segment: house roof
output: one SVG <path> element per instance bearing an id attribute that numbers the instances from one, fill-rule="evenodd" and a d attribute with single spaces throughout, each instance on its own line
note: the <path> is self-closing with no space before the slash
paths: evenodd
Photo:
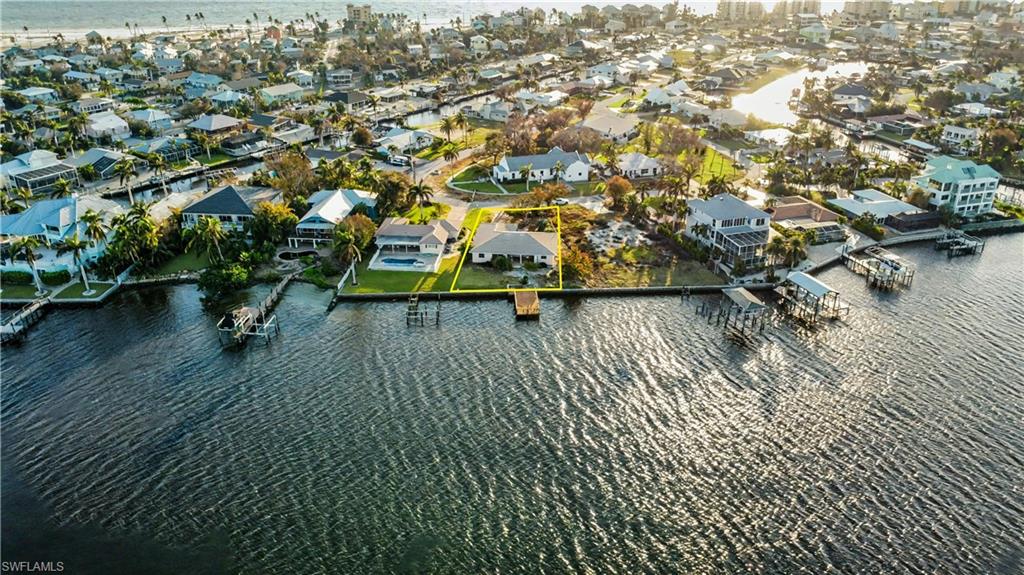
<path id="1" fill-rule="evenodd" d="M 311 195 L 308 201 L 312 206 L 306 214 L 300 219 L 299 224 L 318 222 L 337 224 L 345 218 L 357 204 L 363 204 L 375 208 L 376 201 L 370 192 L 352 189 L 343 189 L 341 190 L 322 190 Z"/>
<path id="2" fill-rule="evenodd" d="M 817 298 L 820 299 L 829 293 L 836 292 L 833 289 L 819 280 L 803 272 L 794 272 L 787 275 L 786 281 L 795 285 L 805 290 Z"/>
<path id="3" fill-rule="evenodd" d="M 655 169 L 661 166 L 659 162 L 656 158 L 650 157 L 638 152 L 634 152 L 619 155 L 618 160 L 618 166 L 621 171 L 638 171 L 644 169 Z"/>
<path id="4" fill-rule="evenodd" d="M 1000 179 L 1001 174 L 986 164 L 979 165 L 970 160 L 960 160 L 947 156 L 940 156 L 929 160 L 926 164 L 924 175 L 931 179 L 941 182 L 956 182 L 967 179 L 990 178 Z"/>
<path id="5" fill-rule="evenodd" d="M 558 249 L 558 237 L 556 233 L 542 232 L 520 231 L 513 225 L 496 223 L 485 223 L 479 225 L 474 235 L 472 253 L 484 253 L 508 255 L 533 256 L 554 256 Z"/>
<path id="6" fill-rule="evenodd" d="M 226 186 L 210 192 L 188 205 L 182 210 L 182 214 L 217 215 L 252 215 L 254 206 L 263 201 L 273 201 L 280 195 L 280 191 L 270 188 L 266 188 L 231 186 Z"/>
<path id="7" fill-rule="evenodd" d="M 263 94 L 273 97 L 286 96 L 298 92 L 302 92 L 303 88 L 293 83 L 289 82 L 283 84 L 267 87 L 260 90 Z"/>
<path id="8" fill-rule="evenodd" d="M 106 222 L 115 214 L 123 212 L 123 208 L 112 201 L 97 197 L 80 197 L 74 195 L 64 198 L 41 200 L 32 203 L 28 209 L 19 213 L 0 216 L 0 229 L 4 236 L 17 237 L 39 235 L 46 233 L 46 228 L 61 229 L 65 237 L 73 233 L 71 226 L 90 208 L 103 215 Z"/>
<path id="9" fill-rule="evenodd" d="M 556 163 L 561 162 L 565 168 L 578 161 L 582 161 L 589 166 L 590 160 L 586 154 L 581 154 L 578 152 L 566 152 L 558 147 L 554 147 L 545 154 L 541 154 L 524 156 L 506 156 L 503 161 L 510 172 L 518 172 L 523 166 L 531 165 L 534 170 L 549 170 L 553 169 Z"/>
<path id="10" fill-rule="evenodd" d="M 393 242 L 427 244 L 442 244 L 446 242 L 449 235 L 444 226 L 437 220 L 432 220 L 427 224 L 408 224 L 404 219 L 391 217 L 384 220 L 374 236 L 380 242 Z"/>
<path id="11" fill-rule="evenodd" d="M 133 110 L 128 114 L 135 120 L 150 123 L 167 119 L 171 119 L 169 115 L 163 111 L 152 108 L 148 108 L 140 110 Z"/>
<path id="12" fill-rule="evenodd" d="M 706 200 L 696 199 L 688 201 L 688 207 L 695 211 L 699 211 L 716 220 L 725 220 L 741 218 L 754 219 L 763 218 L 767 220 L 770 216 L 765 212 L 755 208 L 729 193 L 722 193 Z"/>
<path id="13" fill-rule="evenodd" d="M 234 127 L 240 124 L 240 121 L 232 117 L 220 114 L 204 114 L 194 121 L 187 125 L 190 128 L 210 132 L 217 131 Z"/>

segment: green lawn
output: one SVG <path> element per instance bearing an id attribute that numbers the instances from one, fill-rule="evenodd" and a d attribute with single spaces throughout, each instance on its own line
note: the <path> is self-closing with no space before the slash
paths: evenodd
<path id="1" fill-rule="evenodd" d="M 67 287 L 54 296 L 54 299 L 74 299 L 87 298 L 96 299 L 102 296 L 114 286 L 112 283 L 90 282 L 90 288 L 97 293 L 88 296 L 84 295 L 85 287 L 80 281 Z"/>
<path id="2" fill-rule="evenodd" d="M 425 222 L 435 219 L 442 219 L 451 211 L 451 205 L 435 202 L 424 207 L 414 206 L 401 215 L 414 223 Z"/>
<path id="3" fill-rule="evenodd" d="M 204 152 L 192 158 L 204 165 L 210 166 L 220 164 L 228 161 L 232 159 L 229 155 L 218 152 L 212 154 L 208 157 Z"/>
<path id="4" fill-rule="evenodd" d="M 488 178 L 490 175 L 490 170 L 478 164 L 473 164 L 458 174 L 453 178 L 453 182 L 459 183 L 466 182 L 470 182 L 481 179 Z"/>
<path id="5" fill-rule="evenodd" d="M 435 273 L 420 273 L 414 272 L 370 270 L 366 268 L 370 258 L 365 258 L 357 268 L 357 279 L 359 284 L 355 286 L 347 284 L 344 291 L 348 293 L 383 293 L 406 292 L 448 291 L 452 281 L 460 256 L 450 257 L 442 260 L 439 272 Z"/>
<path id="6" fill-rule="evenodd" d="M 198 271 L 204 269 L 209 266 L 210 262 L 208 256 L 205 252 L 196 254 L 186 252 L 177 256 L 166 262 L 152 273 L 156 276 L 176 274 L 185 271 Z"/>
<path id="7" fill-rule="evenodd" d="M 472 264 L 467 261 L 457 279 L 456 290 L 479 289 L 502 289 L 515 282 L 515 278 L 504 275 L 499 271 L 487 266 Z"/>
<path id="8" fill-rule="evenodd" d="M 0 293 L 0 300 L 19 299 L 35 299 L 39 296 L 35 295 L 36 289 L 34 285 L 25 285 L 5 284 Z"/>
<path id="9" fill-rule="evenodd" d="M 701 171 L 695 179 L 702 184 L 706 183 L 712 177 L 716 175 L 723 175 L 727 180 L 732 181 L 742 178 L 744 174 L 742 170 L 735 168 L 731 159 L 710 148 L 706 148 L 703 165 Z"/>
<path id="10" fill-rule="evenodd" d="M 503 194 L 504 192 L 494 184 L 488 181 L 487 182 L 465 183 L 458 183 L 458 187 L 468 191 L 492 194 Z"/>
<path id="11" fill-rule="evenodd" d="M 443 158 L 445 153 L 449 150 L 453 150 L 457 153 L 464 148 L 462 140 L 450 142 L 443 142 L 439 145 L 431 145 L 416 153 L 416 157 L 420 159 L 431 161 L 439 158 Z"/>
<path id="12" fill-rule="evenodd" d="M 725 138 L 721 139 L 713 139 L 712 141 L 716 144 L 724 147 L 730 150 L 735 151 L 743 149 L 748 149 L 755 148 L 755 145 L 741 138 Z"/>

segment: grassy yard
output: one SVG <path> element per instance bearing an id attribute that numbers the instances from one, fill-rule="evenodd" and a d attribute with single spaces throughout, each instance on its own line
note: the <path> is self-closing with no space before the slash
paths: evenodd
<path id="1" fill-rule="evenodd" d="M 479 164 L 474 164 L 454 177 L 452 181 L 459 183 L 466 182 L 470 182 L 481 179 L 488 178 L 490 175 L 490 171 Z"/>
<path id="2" fill-rule="evenodd" d="M 345 288 L 345 292 L 352 293 L 382 293 L 407 292 L 448 291 L 452 281 L 460 257 L 456 255 L 443 259 L 439 271 L 435 273 L 424 273 L 397 271 L 367 270 L 370 258 L 365 258 L 357 268 L 357 277 L 359 284 L 355 286 L 348 284 Z"/>
<path id="3" fill-rule="evenodd" d="M 166 262 L 152 273 L 156 276 L 176 274 L 185 271 L 198 271 L 207 268 L 210 263 L 208 255 L 204 253 L 195 254 L 186 252 L 177 256 Z"/>
<path id="4" fill-rule="evenodd" d="M 487 181 L 488 182 L 462 183 L 456 184 L 461 188 L 473 192 L 477 192 L 491 194 L 503 194 L 503 191 L 491 182 Z"/>
<path id="5" fill-rule="evenodd" d="M 96 299 L 102 296 L 114 286 L 112 283 L 90 282 L 90 288 L 97 293 L 88 296 L 84 295 L 85 287 L 81 282 L 70 285 L 55 295 L 53 299 L 76 299 L 87 298 Z"/>
<path id="6" fill-rule="evenodd" d="M 487 266 L 472 264 L 467 261 L 463 267 L 455 287 L 459 290 L 476 289 L 499 289 L 507 287 L 510 284 L 516 283 L 516 279 L 510 276 L 505 276 L 499 271 Z"/>
<path id="7" fill-rule="evenodd" d="M 696 262 L 679 260 L 670 266 L 642 267 L 625 266 L 620 263 L 610 262 L 602 266 L 591 284 L 600 287 L 633 287 L 656 286 L 713 285 L 724 283 L 723 280 Z"/>
<path id="8" fill-rule="evenodd" d="M 724 176 L 727 180 L 732 181 L 742 178 L 744 174 L 742 170 L 736 168 L 731 159 L 710 148 L 707 148 L 702 169 L 695 179 L 702 184 L 706 183 L 712 177 L 718 175 Z"/>
<path id="9" fill-rule="evenodd" d="M 204 152 L 193 157 L 194 159 L 204 165 L 210 166 L 220 164 L 228 161 L 232 159 L 231 157 L 223 153 L 215 152 L 208 157 Z"/>
<path id="10" fill-rule="evenodd" d="M 36 289 L 34 285 L 17 285 L 8 283 L 3 286 L 0 292 L 0 300 L 19 299 L 34 299 L 38 296 L 35 295 Z"/>
<path id="11" fill-rule="evenodd" d="M 749 149 L 757 147 L 746 140 L 739 138 L 724 138 L 722 139 L 713 139 L 712 141 L 716 144 L 724 147 L 730 150 L 735 151 L 743 149 Z"/>
<path id="12" fill-rule="evenodd" d="M 423 207 L 415 206 L 402 214 L 402 217 L 409 219 L 412 223 L 425 222 L 435 219 L 442 219 L 451 211 L 451 205 L 435 202 L 431 204 Z"/>

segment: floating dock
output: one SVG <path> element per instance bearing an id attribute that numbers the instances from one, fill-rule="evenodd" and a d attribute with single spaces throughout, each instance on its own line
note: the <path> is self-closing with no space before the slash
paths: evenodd
<path id="1" fill-rule="evenodd" d="M 935 250 L 942 250 L 946 251 L 949 258 L 967 255 L 974 255 L 982 253 L 986 242 L 980 238 L 966 234 L 967 233 L 957 230 L 950 230 L 936 240 L 935 245 Z"/>
<path id="2" fill-rule="evenodd" d="M 538 319 L 540 315 L 540 299 L 537 291 L 514 291 L 513 295 L 515 311 L 515 315 L 517 319 Z"/>
<path id="3" fill-rule="evenodd" d="M 848 268 L 860 275 L 864 275 L 869 286 L 884 290 L 892 290 L 897 288 L 910 286 L 916 272 L 916 266 L 912 263 L 889 251 L 879 246 L 871 246 L 859 253 L 854 253 L 847 245 L 843 247 L 841 259 Z"/>
<path id="4" fill-rule="evenodd" d="M 784 312 L 789 316 L 808 324 L 815 324 L 821 319 L 842 319 L 849 313 L 849 305 L 840 300 L 838 292 L 814 277 L 802 272 L 789 273 L 786 280 L 774 290 L 779 298 Z"/>

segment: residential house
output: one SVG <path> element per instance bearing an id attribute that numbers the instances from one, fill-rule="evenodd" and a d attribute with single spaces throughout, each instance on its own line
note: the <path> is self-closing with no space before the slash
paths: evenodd
<path id="1" fill-rule="evenodd" d="M 620 154 L 617 159 L 617 172 L 628 179 L 636 179 L 656 177 L 662 173 L 662 167 L 657 159 L 638 152 Z"/>
<path id="2" fill-rule="evenodd" d="M 839 222 L 840 215 L 811 201 L 799 196 L 787 196 L 779 198 L 777 205 L 770 209 L 772 222 L 786 229 L 801 233 L 814 231 L 815 244 L 846 241 L 846 230 Z"/>
<path id="3" fill-rule="evenodd" d="M 242 125 L 241 121 L 233 117 L 220 114 L 204 114 L 192 122 L 187 125 L 189 129 L 206 133 L 220 135 L 229 133 L 236 130 Z"/>
<path id="4" fill-rule="evenodd" d="M 121 141 L 131 136 L 130 125 L 113 111 L 106 111 L 92 114 L 88 116 L 88 123 L 84 129 L 84 134 L 88 137 L 95 140 L 107 138 L 113 141 Z"/>
<path id="5" fill-rule="evenodd" d="M 20 155 L 11 160 L 0 165 L 0 183 L 7 189 L 27 188 L 34 194 L 43 194 L 52 190 L 55 183 L 60 179 L 78 183 L 78 175 L 75 167 L 61 161 L 54 152 L 38 149 Z"/>
<path id="6" fill-rule="evenodd" d="M 830 200 L 831 204 L 841 209 L 846 217 L 853 219 L 868 213 L 873 217 L 876 223 L 883 224 L 889 216 L 901 214 L 911 214 L 923 211 L 915 206 L 875 189 L 863 189 L 851 192 L 851 196 L 847 198 L 838 198 Z"/>
<path id="7" fill-rule="evenodd" d="M 70 104 L 71 109 L 76 113 L 93 114 L 113 110 L 114 105 L 114 101 L 108 98 L 82 98 Z"/>
<path id="8" fill-rule="evenodd" d="M 295 234 L 288 239 L 289 246 L 296 247 L 301 243 L 308 242 L 315 248 L 323 242 L 330 244 L 334 236 L 334 231 L 337 225 L 349 215 L 356 206 L 361 205 L 365 206 L 372 214 L 376 207 L 376 200 L 370 192 L 352 189 L 343 189 L 339 190 L 321 190 L 311 195 L 308 199 L 309 210 L 301 217 L 295 229 Z"/>
<path id="9" fill-rule="evenodd" d="M 66 159 L 66 163 L 74 167 L 79 170 L 87 166 L 91 166 L 99 179 L 108 179 L 114 177 L 116 163 L 123 158 L 124 154 L 119 151 L 96 147 L 88 150 L 77 156 L 70 157 Z"/>
<path id="10" fill-rule="evenodd" d="M 44 87 L 33 86 L 19 90 L 18 89 L 15 93 L 19 94 L 31 102 L 54 103 L 59 100 L 59 95 L 57 91 L 53 89 Z"/>
<path id="11" fill-rule="evenodd" d="M 277 203 L 281 201 L 281 191 L 271 188 L 235 186 L 231 185 L 215 189 L 191 203 L 182 210 L 182 228 L 189 229 L 196 225 L 201 217 L 209 216 L 218 219 L 225 230 L 232 231 L 243 231 L 246 223 L 254 219 L 254 211 L 259 203 L 266 202 Z"/>
<path id="12" fill-rule="evenodd" d="M 306 70 L 298 69 L 288 73 L 286 77 L 289 81 L 302 88 L 312 88 L 315 81 L 315 75 L 313 72 Z"/>
<path id="13" fill-rule="evenodd" d="M 960 160 L 947 156 L 938 156 L 927 161 L 923 171 L 916 179 L 916 184 L 930 194 L 930 205 L 937 206 L 948 205 L 957 215 L 968 217 L 990 212 L 1001 175 L 988 165 L 979 165 L 969 160 Z"/>
<path id="14" fill-rule="evenodd" d="M 940 140 L 944 148 L 958 155 L 967 155 L 978 146 L 980 138 L 980 130 L 977 128 L 972 128 L 962 127 L 950 124 L 943 127 L 943 129 Z"/>
<path id="15" fill-rule="evenodd" d="M 521 172 L 524 168 L 529 167 L 529 180 L 533 182 L 542 182 L 557 178 L 562 181 L 573 182 L 588 181 L 591 161 L 587 155 L 576 152 L 566 152 L 558 147 L 554 147 L 546 153 L 526 156 L 505 156 L 493 167 L 492 175 L 495 180 L 502 182 L 524 179 Z M 561 167 L 561 172 L 556 174 L 556 166 Z"/>
<path id="16" fill-rule="evenodd" d="M 304 93 L 303 88 L 291 82 L 284 84 L 262 88 L 258 92 L 267 104 L 274 105 L 301 101 Z"/>
<path id="17" fill-rule="evenodd" d="M 559 247 L 557 233 L 519 230 L 515 224 L 499 223 L 482 223 L 476 229 L 470 250 L 472 263 L 487 263 L 496 257 L 504 257 L 514 263 L 524 263 L 528 262 L 553 267 L 557 264 Z"/>
<path id="18" fill-rule="evenodd" d="M 964 96 L 968 102 L 984 102 L 994 95 L 1002 94 L 1001 90 L 995 86 L 985 83 L 970 83 L 964 82 L 956 85 L 954 91 Z"/>
<path id="19" fill-rule="evenodd" d="M 107 225 L 114 216 L 125 211 L 117 203 L 97 196 L 79 196 L 75 193 L 69 197 L 39 200 L 31 204 L 29 208 L 19 213 L 0 215 L 0 243 L 6 244 L 22 237 L 36 237 L 44 245 L 37 250 L 36 269 L 41 272 L 53 272 L 65 270 L 75 274 L 78 270 L 73 253 L 57 254 L 57 246 L 63 241 L 78 235 L 80 239 L 87 239 L 85 225 L 80 219 L 87 211 L 92 210 L 100 214 Z M 107 241 L 89 245 L 81 254 L 81 261 L 88 263 L 96 261 L 105 251 Z M 5 257 L 0 259 L 0 269 L 30 272 L 32 268 L 26 262 Z M 106 238 L 111 239 L 113 232 L 108 230 Z"/>
<path id="20" fill-rule="evenodd" d="M 344 108 L 347 113 L 352 114 L 370 108 L 371 104 L 367 95 L 362 92 L 353 90 L 345 92 L 333 92 L 324 97 L 324 101 L 332 105 L 339 105 Z"/>
<path id="21" fill-rule="evenodd" d="M 96 91 L 99 87 L 100 77 L 91 73 L 74 70 L 67 72 L 62 76 L 62 82 L 66 84 L 77 83 L 84 89 L 88 91 Z"/>
<path id="22" fill-rule="evenodd" d="M 371 269 L 386 269 L 395 271 L 436 272 L 440 264 L 448 239 L 457 236 L 457 230 L 453 230 L 452 226 L 443 220 L 432 220 L 425 224 L 411 224 L 402 218 L 389 217 L 384 220 L 375 233 L 375 240 L 378 250 L 367 266 Z"/>
<path id="23" fill-rule="evenodd" d="M 170 137 L 157 137 L 148 139 L 130 139 L 125 141 L 126 146 L 131 150 L 142 155 L 154 154 L 163 157 L 168 164 L 190 159 L 205 152 L 195 141 L 186 138 Z"/>
<path id="24" fill-rule="evenodd" d="M 624 144 L 637 134 L 639 122 L 638 117 L 632 114 L 617 114 L 607 111 L 590 114 L 576 126 L 594 130 L 604 138 L 608 139 L 618 144 Z"/>
<path id="25" fill-rule="evenodd" d="M 431 144 L 434 140 L 435 136 L 429 132 L 418 130 L 413 130 L 397 127 L 390 130 L 376 142 L 378 147 L 376 149 L 379 154 L 389 157 L 395 152 L 391 151 L 396 149 L 398 154 L 406 154 L 415 152 Z"/>
<path id="26" fill-rule="evenodd" d="M 171 129 L 172 125 L 171 117 L 165 112 L 154 108 L 146 108 L 132 111 L 128 114 L 131 121 L 139 122 L 145 125 L 155 133 L 160 134 L 167 130 Z"/>
<path id="27" fill-rule="evenodd" d="M 770 214 L 753 207 L 731 194 L 723 193 L 706 200 L 696 199 L 687 201 L 687 210 L 685 235 L 722 254 L 722 266 L 731 270 L 741 262 L 744 269 L 751 270 L 762 268 L 766 261 L 765 248 L 768 242 L 770 225 Z"/>

